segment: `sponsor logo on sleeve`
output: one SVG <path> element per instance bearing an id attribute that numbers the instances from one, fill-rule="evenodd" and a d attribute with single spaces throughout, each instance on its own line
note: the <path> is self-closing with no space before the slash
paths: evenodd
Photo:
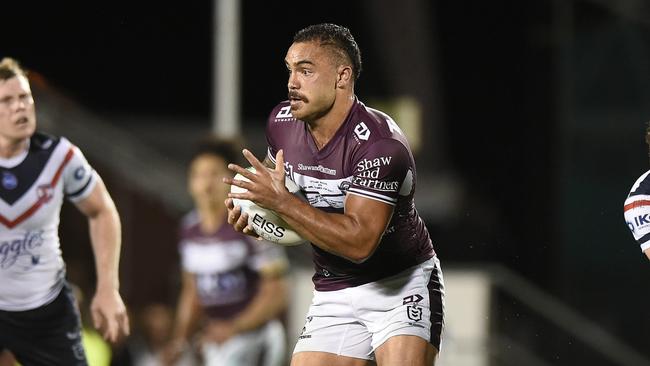
<path id="1" fill-rule="evenodd" d="M 387 156 L 383 156 L 372 159 L 364 159 L 357 163 L 357 172 L 354 177 L 352 183 L 356 185 L 375 190 L 387 192 L 396 192 L 400 186 L 398 181 L 387 181 L 379 179 L 382 166 L 389 166 L 393 157 Z"/>
<path id="2" fill-rule="evenodd" d="M 357 171 L 364 171 L 373 168 L 377 168 L 383 166 L 390 165 L 390 163 L 392 159 L 393 158 L 389 156 L 387 157 L 382 157 L 384 156 L 369 160 L 364 158 L 363 160 L 358 163 L 357 164 Z"/>
<path id="3" fill-rule="evenodd" d="M 289 121 L 293 119 L 294 119 L 291 113 L 291 108 L 290 106 L 286 106 L 281 108 L 278 112 L 275 117 L 275 121 L 278 122 L 282 122 Z"/>
<path id="4" fill-rule="evenodd" d="M 396 192 L 399 187 L 399 182 L 395 181 L 385 181 L 374 179 L 367 179 L 360 177 L 353 177 L 353 184 L 359 186 L 360 186 L 374 190 L 378 191 L 389 192 Z"/>
<path id="5" fill-rule="evenodd" d="M 80 180 L 83 179 L 86 174 L 86 170 L 84 166 L 79 166 L 74 172 L 74 177 L 76 180 Z"/>
<path id="6" fill-rule="evenodd" d="M 643 230 L 650 230 L 650 214 L 639 214 L 641 215 L 634 216 L 632 222 L 628 221 L 627 222 L 628 225 L 631 231 L 636 234 L 638 231 Z"/>

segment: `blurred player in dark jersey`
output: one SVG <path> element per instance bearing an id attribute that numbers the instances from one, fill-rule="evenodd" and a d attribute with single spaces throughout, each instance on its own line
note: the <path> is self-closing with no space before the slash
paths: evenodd
<path id="1" fill-rule="evenodd" d="M 66 139 L 47 135 L 36 131 L 36 118 L 34 102 L 26 73 L 14 59 L 4 58 L 0 63 L 0 284 L 0 349 L 9 349 L 23 366 L 40 365 L 86 365 L 87 361 L 81 343 L 81 327 L 78 309 L 71 289 L 65 279 L 65 266 L 62 259 L 58 234 L 59 214 L 64 198 L 74 203 L 88 219 L 97 275 L 96 292 L 91 304 L 91 313 L 95 326 L 99 328 L 105 338 L 113 342 L 129 332 L 127 313 L 119 292 L 118 267 L 121 242 L 120 223 L 115 206 L 100 177 L 90 166 L 79 149 Z"/>
<path id="2" fill-rule="evenodd" d="M 390 116 L 366 106 L 355 96 L 354 86 L 362 68 L 359 47 L 347 28 L 331 24 L 320 24 L 305 28 L 296 34 L 285 58 L 288 74 L 288 100 L 273 108 L 267 123 L 268 154 L 263 164 L 245 149 L 244 156 L 257 170 L 257 175 L 233 164 L 228 167 L 252 181 L 224 180 L 249 191 L 229 197 L 252 200 L 261 206 L 275 211 L 303 237 L 311 242 L 313 250 L 315 292 L 305 325 L 295 347 L 291 365 L 367 365 L 375 361 L 380 365 L 433 365 L 439 349 L 443 323 L 443 283 L 439 264 L 427 228 L 415 209 L 414 198 L 417 177 L 414 159 L 405 136 Z M 229 210 L 229 221 L 237 230 L 252 234 L 245 214 L 230 199 L 225 202 Z M 284 188 L 284 179 L 291 179 L 301 187 L 308 198 L 308 203 L 297 199 Z"/>
<path id="3" fill-rule="evenodd" d="M 650 259 L 650 169 L 639 177 L 632 187 L 624 204 L 624 215 L 626 222 L 634 237 L 640 246 L 642 252 Z M 650 149 L 650 121 L 646 130 L 646 135 L 645 139 Z"/>
<path id="4" fill-rule="evenodd" d="M 199 331 L 204 365 L 225 366 L 283 366 L 286 360 L 286 343 L 284 329 L 278 318 L 287 306 L 287 285 L 284 277 L 288 264 L 284 249 L 236 232 L 227 222 L 227 211 L 223 204 L 230 187 L 222 181 L 222 177 L 233 177 L 232 173 L 227 167 L 227 163 L 240 156 L 230 143 L 208 140 L 200 145 L 189 166 L 188 187 L 196 208 L 185 217 L 181 225 L 180 251 L 182 264 L 182 288 L 179 300 L 174 338 L 168 353 L 170 362 L 195 335 L 195 324 L 200 323 L 204 326 Z"/>

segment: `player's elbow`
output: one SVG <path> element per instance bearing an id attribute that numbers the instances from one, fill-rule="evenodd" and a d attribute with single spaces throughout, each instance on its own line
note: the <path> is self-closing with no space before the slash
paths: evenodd
<path id="1" fill-rule="evenodd" d="M 357 264 L 363 263 L 370 258 L 376 249 L 378 245 L 378 240 L 368 240 L 363 242 L 356 246 L 353 246 L 355 249 L 349 253 L 348 259 L 353 262 Z"/>
<path id="2" fill-rule="evenodd" d="M 650 259 L 650 249 L 645 250 L 644 252 L 646 255 L 649 261 Z"/>

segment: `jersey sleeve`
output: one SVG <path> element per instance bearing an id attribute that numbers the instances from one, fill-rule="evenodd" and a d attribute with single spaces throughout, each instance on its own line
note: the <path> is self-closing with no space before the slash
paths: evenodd
<path id="1" fill-rule="evenodd" d="M 64 169 L 63 174 L 64 193 L 69 200 L 73 202 L 79 202 L 88 196 L 92 191 L 99 179 L 98 175 L 92 168 L 87 161 L 80 150 L 75 146 L 72 147 L 73 153 L 71 159 Z"/>
<path id="2" fill-rule="evenodd" d="M 347 192 L 389 204 L 395 205 L 400 194 L 405 195 L 410 194 L 412 173 L 410 166 L 410 155 L 406 147 L 396 140 L 392 139 L 382 139 L 375 142 L 364 150 L 360 152 L 353 162 L 355 166 L 350 188 Z"/>
<path id="3" fill-rule="evenodd" d="M 267 120 L 266 129 L 265 131 L 267 143 L 267 156 L 271 161 L 275 163 L 275 157 L 278 150 L 277 143 L 275 140 L 275 132 L 273 129 L 274 125 L 272 120 L 273 112 L 269 116 Z"/>
<path id="4" fill-rule="evenodd" d="M 268 116 L 266 126 L 267 156 L 275 165 L 275 157 L 283 142 L 286 132 L 283 128 L 284 122 L 295 121 L 297 120 L 291 114 L 291 108 L 288 102 L 283 102 L 274 107 Z"/>
<path id="5" fill-rule="evenodd" d="M 642 251 L 650 249 L 650 196 L 646 195 L 637 195 L 629 197 L 625 202 L 624 211 L 625 220 L 633 236 L 640 246 Z"/>
<path id="6" fill-rule="evenodd" d="M 283 272 L 288 268 L 289 262 L 283 247 L 264 241 L 247 238 L 252 244 L 253 252 L 248 262 L 250 268 L 257 272 L 263 272 L 268 269 L 279 269 Z"/>

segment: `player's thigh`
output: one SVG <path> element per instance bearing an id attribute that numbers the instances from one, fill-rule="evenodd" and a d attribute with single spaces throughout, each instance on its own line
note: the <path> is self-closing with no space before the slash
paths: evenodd
<path id="1" fill-rule="evenodd" d="M 15 336 L 10 339 L 6 346 L 23 366 L 52 366 L 56 365 L 75 366 L 85 366 L 87 363 L 81 337 L 81 323 L 75 299 L 69 287 L 65 286 L 55 300 L 48 304 L 32 310 L 12 313 L 3 313 L 2 316 L 11 317 L 11 330 Z"/>
<path id="2" fill-rule="evenodd" d="M 375 350 L 375 356 L 378 366 L 429 366 L 433 365 L 437 355 L 437 350 L 431 343 L 417 336 L 404 335 L 396 336 L 390 338 Z"/>
<path id="3" fill-rule="evenodd" d="M 342 356 L 331 353 L 323 352 L 299 352 L 292 355 L 291 366 L 366 366 L 377 365 L 373 361 L 357 358 Z"/>

